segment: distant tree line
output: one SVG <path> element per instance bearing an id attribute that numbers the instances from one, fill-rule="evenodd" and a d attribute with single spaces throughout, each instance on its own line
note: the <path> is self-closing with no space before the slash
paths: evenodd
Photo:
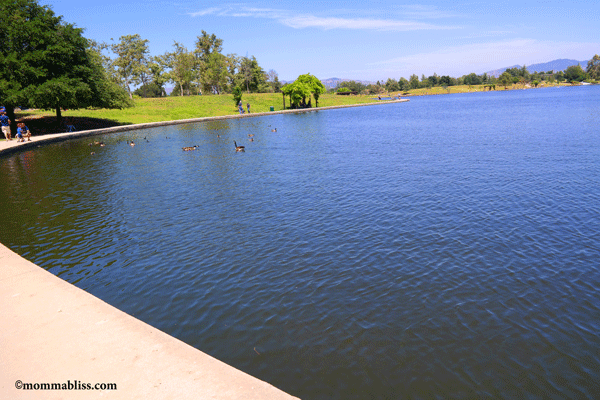
<path id="1" fill-rule="evenodd" d="M 569 66 L 565 71 L 529 72 L 526 66 L 518 68 L 510 68 L 497 78 L 486 73 L 479 75 L 472 73 L 456 78 L 445 75 L 441 76 L 434 74 L 428 77 L 422 75 L 420 79 L 415 73 L 407 79 L 403 77 L 397 80 L 389 77 L 385 83 L 381 82 L 366 85 L 360 82 L 352 81 L 339 82 L 333 90 L 339 92 L 355 92 L 373 95 L 387 92 L 406 91 L 413 89 L 439 87 L 445 88 L 458 85 L 486 85 L 491 89 L 498 85 L 507 87 L 513 84 L 531 84 L 536 86 L 545 81 L 552 83 L 557 82 L 566 82 L 573 83 L 587 81 L 600 81 L 600 56 L 595 55 L 589 62 L 585 71 L 580 65 Z"/>

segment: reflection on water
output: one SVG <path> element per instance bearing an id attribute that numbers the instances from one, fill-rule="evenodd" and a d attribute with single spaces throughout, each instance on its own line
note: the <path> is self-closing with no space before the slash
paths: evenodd
<path id="1" fill-rule="evenodd" d="M 600 208 L 600 118 L 597 112 L 600 87 L 418 97 L 404 103 L 158 128 L 96 138 L 107 146 L 91 146 L 89 138 L 33 149 L 0 160 L 1 241 L 30 260 L 125 311 L 211 355 L 302 398 L 593 398 L 600 388 L 599 311 Z M 245 153 L 235 153 L 234 141 L 247 147 Z M 196 151 L 183 152 L 182 147 L 196 145 Z"/>

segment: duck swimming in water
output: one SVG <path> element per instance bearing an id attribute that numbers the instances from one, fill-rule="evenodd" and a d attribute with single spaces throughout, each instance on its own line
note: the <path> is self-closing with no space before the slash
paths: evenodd
<path id="1" fill-rule="evenodd" d="M 235 145 L 236 152 L 244 152 L 245 150 L 245 146 L 238 146 L 236 142 L 237 141 L 234 141 L 234 145 Z"/>
<path id="2" fill-rule="evenodd" d="M 277 128 L 275 128 L 270 131 L 272 132 L 277 132 Z"/>
<path id="3" fill-rule="evenodd" d="M 198 145 L 194 145 L 196 146 L 192 146 L 184 147 L 181 149 L 184 151 L 189 151 L 196 150 L 198 147 Z"/>

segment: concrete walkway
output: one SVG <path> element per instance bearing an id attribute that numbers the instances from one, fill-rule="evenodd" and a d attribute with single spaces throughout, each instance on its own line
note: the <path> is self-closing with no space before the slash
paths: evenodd
<path id="1" fill-rule="evenodd" d="M 293 397 L 268 384 L 215 359 L 121 311 L 26 260 L 0 244 L 0 399 L 257 399 L 293 399 Z M 66 390 L 43 390 L 41 385 L 55 383 Z M 117 384 L 110 389 L 102 384 Z M 86 388 L 92 388 L 99 383 L 98 390 Z"/>

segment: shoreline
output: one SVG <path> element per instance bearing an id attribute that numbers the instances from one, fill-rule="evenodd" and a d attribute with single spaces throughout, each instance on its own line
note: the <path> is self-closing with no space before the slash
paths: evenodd
<path id="1" fill-rule="evenodd" d="M 376 102 L 345 105 L 328 106 L 315 108 L 284 110 L 265 112 L 246 114 L 236 114 L 220 116 L 213 116 L 176 120 L 125 125 L 106 128 L 42 135 L 31 135 L 31 141 L 17 143 L 15 138 L 11 141 L 4 140 L 0 141 L 0 156 L 17 152 L 44 144 L 97 135 L 123 132 L 140 129 L 144 129 L 156 127 L 182 124 L 197 123 L 207 121 L 228 119 L 249 118 L 281 114 L 315 112 L 336 109 L 377 105 L 408 102 L 410 99 L 401 99 L 397 100 L 384 100 Z"/>

